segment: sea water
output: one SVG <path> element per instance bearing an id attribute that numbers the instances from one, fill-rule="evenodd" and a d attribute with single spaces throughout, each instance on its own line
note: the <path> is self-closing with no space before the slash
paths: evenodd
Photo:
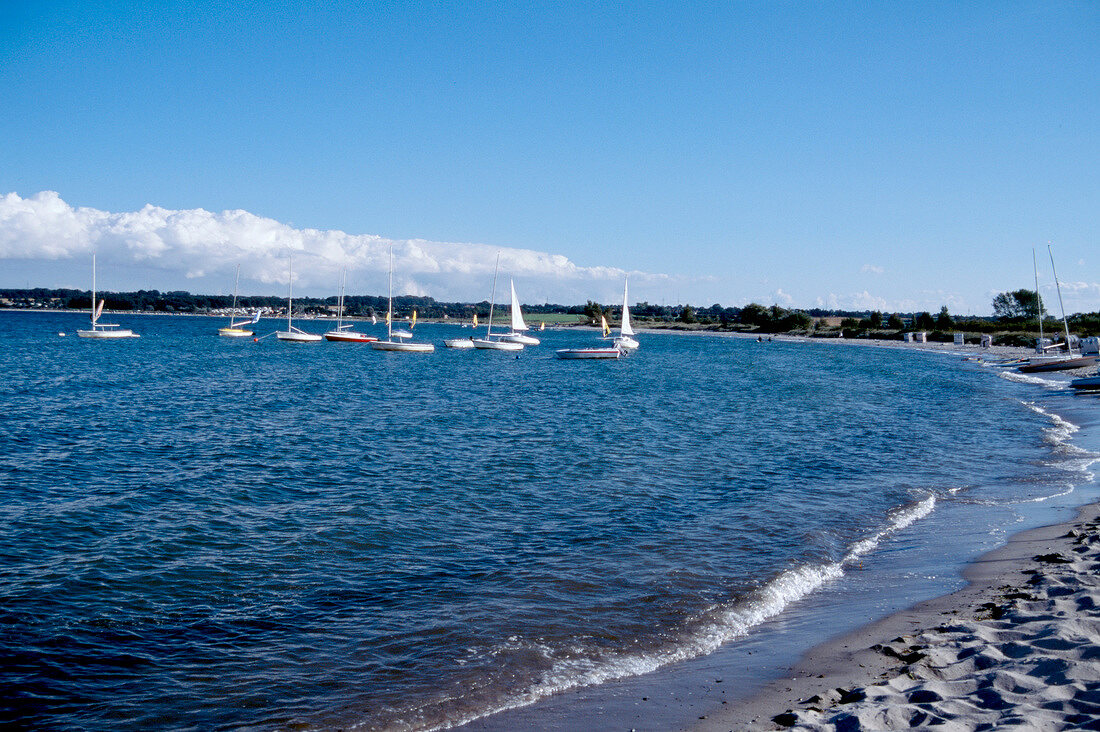
<path id="1" fill-rule="evenodd" d="M 519 353 L 446 350 L 441 340 L 472 333 L 452 325 L 419 325 L 416 338 L 438 344 L 433 354 L 386 354 L 363 345 L 218 338 L 213 318 L 116 317 L 143 337 L 111 342 L 72 337 L 86 319 L 74 314 L 0 313 L 0 673 L 4 720 L 38 728 L 294 728 L 428 729 L 457 725 L 578 689 L 596 690 L 748 646 L 807 608 L 840 609 L 861 593 L 857 578 L 869 566 L 898 587 L 874 612 L 909 604 L 936 552 L 958 545 L 959 558 L 998 540 L 1045 509 L 1082 503 L 1095 454 L 1074 445 L 1072 411 L 1092 408 L 1069 396 L 1063 382 L 1004 379 L 957 356 L 723 337 L 644 334 L 639 352 L 619 361 L 559 361 L 554 348 L 596 345 L 594 331 L 542 331 L 543 345 Z M 277 326 L 266 319 L 253 327 L 262 337 Z M 301 327 L 321 333 L 328 325 L 303 321 Z"/>

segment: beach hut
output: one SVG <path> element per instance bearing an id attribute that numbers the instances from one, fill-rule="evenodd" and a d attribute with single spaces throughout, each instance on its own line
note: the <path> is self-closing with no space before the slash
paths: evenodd
<path id="1" fill-rule="evenodd" d="M 954 345 L 959 346 L 964 345 L 964 334 L 957 332 L 953 334 L 953 341 Z"/>
<path id="2" fill-rule="evenodd" d="M 903 335 L 903 341 L 907 343 L 911 343 L 913 340 L 913 333 L 909 332 L 905 332 Z"/>
<path id="3" fill-rule="evenodd" d="M 992 336 L 988 334 L 982 334 L 980 344 L 982 348 L 988 348 L 992 346 Z"/>
<path id="4" fill-rule="evenodd" d="M 918 332 L 914 334 L 914 338 L 915 342 L 922 343 L 927 343 L 927 332 Z"/>
<path id="5" fill-rule="evenodd" d="M 1100 355 L 1100 337 L 1092 336 L 1080 340 L 1080 351 L 1082 355 Z"/>

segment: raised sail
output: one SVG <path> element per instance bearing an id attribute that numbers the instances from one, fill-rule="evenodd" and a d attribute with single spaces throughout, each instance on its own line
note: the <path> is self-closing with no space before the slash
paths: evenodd
<path id="1" fill-rule="evenodd" d="M 631 323 L 628 302 L 628 281 L 624 285 L 624 292 L 621 323 L 620 330 L 620 335 L 616 340 L 616 345 L 625 352 L 638 349 L 640 345 L 633 337 L 635 333 Z"/>
<path id="2" fill-rule="evenodd" d="M 540 340 L 534 337 L 523 334 L 528 328 L 523 318 L 519 300 L 514 286 L 514 282 L 510 279 L 511 297 L 511 302 L 510 306 L 511 314 L 510 332 L 502 337 L 501 335 L 501 340 L 524 345 L 540 345 Z"/>

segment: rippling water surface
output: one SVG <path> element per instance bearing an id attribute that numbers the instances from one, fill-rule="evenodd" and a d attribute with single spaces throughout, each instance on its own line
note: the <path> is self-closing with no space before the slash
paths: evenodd
<path id="1" fill-rule="evenodd" d="M 463 332 L 452 326 L 418 326 L 418 337 L 439 344 L 434 355 L 382 354 L 354 344 L 303 344 L 217 338 L 214 320 L 183 317 L 123 317 L 143 338 L 96 343 L 74 337 L 79 315 L 0 313 L 0 511 L 0 656 L 8 717 L 31 726 L 63 728 L 307 727 L 421 728 L 453 723 L 567 688 L 636 673 L 713 650 L 843 572 L 845 566 L 947 501 L 1044 498 L 1059 486 L 1042 433 L 1052 419 L 1020 398 L 1028 387 L 935 356 L 879 350 L 665 334 L 643 335 L 639 353 L 617 362 L 554 361 L 552 349 L 594 341 L 592 333 L 546 331 L 543 345 L 519 354 L 445 351 L 440 341 Z"/>

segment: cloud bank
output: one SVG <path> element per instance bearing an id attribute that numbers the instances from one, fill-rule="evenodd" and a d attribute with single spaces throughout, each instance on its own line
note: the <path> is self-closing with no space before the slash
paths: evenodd
<path id="1" fill-rule="evenodd" d="M 580 266 L 559 254 L 473 243 L 440 242 L 415 239 L 393 240 L 374 235 L 354 235 L 335 230 L 298 229 L 239 209 L 214 213 L 203 209 L 171 210 L 149 205 L 135 212 L 111 213 L 91 208 L 70 206 L 56 192 L 45 191 L 23 199 L 14 192 L 0 197 L 0 260 L 71 260 L 96 254 L 102 264 L 134 265 L 142 270 L 168 272 L 192 280 L 232 282 L 234 268 L 240 263 L 242 280 L 267 285 L 286 285 L 289 257 L 293 256 L 295 291 L 333 293 L 345 266 L 356 293 L 385 286 L 390 247 L 393 251 L 396 292 L 427 295 L 443 300 L 487 300 L 490 282 L 498 252 L 502 279 L 513 275 L 525 301 L 582 302 L 588 298 L 612 302 L 628 274 L 634 287 L 672 282 L 671 276 L 600 266 Z M 133 289 L 155 287 L 147 283 L 133 283 Z"/>

